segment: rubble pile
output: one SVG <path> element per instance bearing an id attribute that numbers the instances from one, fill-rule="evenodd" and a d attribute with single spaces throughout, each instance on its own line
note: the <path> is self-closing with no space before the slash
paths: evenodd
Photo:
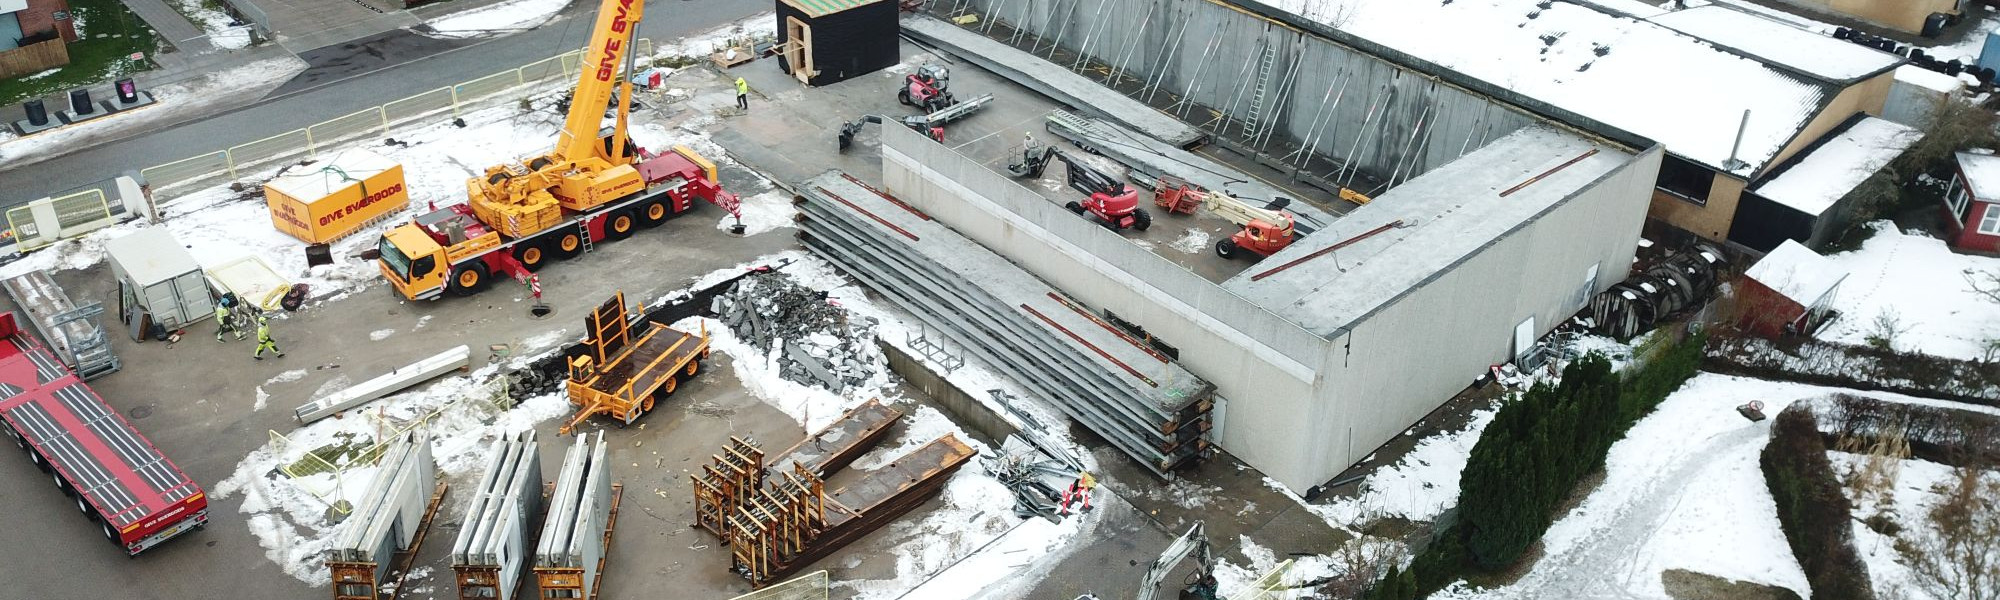
<path id="1" fill-rule="evenodd" d="M 741 278 L 732 289 L 715 296 L 710 305 L 712 313 L 744 343 L 770 355 L 775 354 L 782 378 L 804 385 L 821 387 L 840 394 L 865 384 L 876 375 L 884 362 L 874 343 L 875 324 L 871 318 L 852 323 L 844 309 L 828 299 L 827 294 L 800 286 L 778 273 L 758 273 Z"/>

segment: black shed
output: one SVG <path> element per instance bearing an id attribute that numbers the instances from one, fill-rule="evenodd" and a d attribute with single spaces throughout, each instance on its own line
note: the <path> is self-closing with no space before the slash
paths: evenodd
<path id="1" fill-rule="evenodd" d="M 781 68 L 808 86 L 827 85 L 883 69 L 899 61 L 899 37 L 898 4 L 887 0 L 778 0 L 776 8 L 777 28 Z"/>

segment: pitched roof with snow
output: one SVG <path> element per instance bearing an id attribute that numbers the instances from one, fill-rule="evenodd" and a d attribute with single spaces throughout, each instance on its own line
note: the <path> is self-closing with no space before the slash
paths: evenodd
<path id="1" fill-rule="evenodd" d="M 1449 71 L 1439 75 L 1472 77 L 1488 93 L 1512 97 L 1536 110 L 1554 109 L 1555 116 L 1613 137 L 1635 137 L 1663 144 L 1670 153 L 1746 179 L 1762 170 L 1839 91 L 1835 84 L 1802 74 L 1808 70 L 1776 68 L 1761 60 L 1731 52 L 1664 26 L 1572 3 L 1517 0 L 1262 0 L 1275 8 L 1321 24 L 1356 40 L 1358 46 L 1375 45 Z M 1751 112 L 1737 157 L 1743 164 L 1726 165 L 1746 110 Z"/>
<path id="2" fill-rule="evenodd" d="M 1824 138 L 1817 146 L 1796 157 L 1786 166 L 1752 190 L 1755 194 L 1814 216 L 1819 215 L 1901 154 L 1921 138 L 1921 132 L 1913 128 L 1875 117 L 1862 117 L 1845 130 Z"/>
<path id="3" fill-rule="evenodd" d="M 1744 276 L 1756 281 L 1805 307 L 1814 307 L 1828 297 L 1848 273 L 1833 261 L 1816 253 L 1795 241 L 1788 239 L 1745 272 Z"/>
<path id="4" fill-rule="evenodd" d="M 1966 152 L 1956 152 L 1956 159 L 1973 196 L 1983 200 L 2000 200 L 2000 157 L 1989 154 Z"/>
<path id="5" fill-rule="evenodd" d="M 1707 41 L 1716 46 L 1762 60 L 1768 64 L 1790 69 L 1833 83 L 1850 82 L 1885 72 L 1905 62 L 1900 56 L 1799 28 L 1779 20 L 1721 5 L 1710 5 L 1664 13 L 1647 20 Z"/>

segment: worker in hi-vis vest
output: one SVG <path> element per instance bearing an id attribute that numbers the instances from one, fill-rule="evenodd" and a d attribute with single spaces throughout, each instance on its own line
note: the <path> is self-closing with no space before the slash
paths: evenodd
<path id="1" fill-rule="evenodd" d="M 262 360 L 262 353 L 267 349 L 273 351 L 278 358 L 285 355 L 271 336 L 268 321 L 265 317 L 259 316 L 256 333 L 258 342 L 253 358 Z"/>
<path id="2" fill-rule="evenodd" d="M 749 86 L 743 78 L 739 77 L 735 79 L 734 84 L 736 91 L 736 98 L 739 109 L 747 111 L 749 107 L 748 102 L 748 98 Z"/>

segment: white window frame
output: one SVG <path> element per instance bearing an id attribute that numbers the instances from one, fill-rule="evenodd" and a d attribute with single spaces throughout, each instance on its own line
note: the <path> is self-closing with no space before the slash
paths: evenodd
<path id="1" fill-rule="evenodd" d="M 1982 203 L 1985 208 L 1979 221 L 1977 229 L 1978 233 L 1985 235 L 2000 236 L 2000 205 Z"/>
<path id="2" fill-rule="evenodd" d="M 1956 223 L 1961 227 L 1965 226 L 1965 221 L 1969 214 L 1970 195 L 1966 187 L 1966 183 L 1959 174 L 1955 174 L 1946 196 L 1945 201 Z"/>

